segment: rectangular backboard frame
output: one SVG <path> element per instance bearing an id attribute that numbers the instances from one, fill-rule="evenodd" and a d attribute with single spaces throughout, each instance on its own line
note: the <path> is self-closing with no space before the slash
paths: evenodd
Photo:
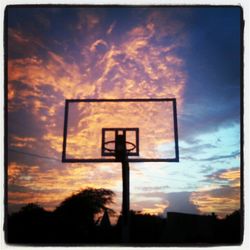
<path id="1" fill-rule="evenodd" d="M 69 158 L 66 157 L 67 143 L 68 117 L 69 109 L 69 103 L 79 103 L 83 102 L 87 103 L 96 102 L 172 102 L 173 110 L 173 121 L 175 152 L 175 157 L 171 158 L 134 158 L 128 158 L 128 162 L 179 162 L 179 155 L 178 136 L 177 113 L 176 98 L 145 98 L 141 99 L 66 99 L 65 102 L 64 125 L 63 138 L 62 161 L 64 163 L 99 163 L 112 162 L 116 162 L 116 159 L 106 158 L 83 158 L 79 159 Z"/>

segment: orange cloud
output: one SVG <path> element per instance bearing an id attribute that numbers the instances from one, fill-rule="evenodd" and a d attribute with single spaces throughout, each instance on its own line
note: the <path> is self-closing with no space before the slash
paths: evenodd
<path id="1" fill-rule="evenodd" d="M 62 136 L 58 136 L 54 134 L 50 133 L 49 133 L 45 135 L 44 134 L 43 139 L 49 143 L 50 147 L 58 152 L 62 152 Z"/>
<path id="2" fill-rule="evenodd" d="M 191 198 L 192 202 L 196 205 L 200 212 L 205 214 L 209 214 L 213 212 L 217 214 L 220 217 L 224 217 L 227 215 L 240 208 L 240 188 L 238 187 L 227 187 L 223 188 L 215 189 L 205 192 L 207 191 L 199 192 L 193 192 Z"/>
<path id="3" fill-rule="evenodd" d="M 218 176 L 222 179 L 229 180 L 227 181 L 233 182 L 235 183 L 236 181 L 236 185 L 239 186 L 240 184 L 240 169 L 231 169 L 233 170 L 228 170 L 225 172 L 223 172 Z"/>
<path id="4" fill-rule="evenodd" d="M 168 57 L 167 55 L 161 57 L 161 48 L 149 45 L 149 39 L 147 34 L 143 27 L 137 27 L 129 33 L 131 38 L 119 46 L 113 45 L 105 54 L 97 67 L 102 73 L 95 83 L 81 85 L 82 79 L 86 78 L 89 83 L 91 80 L 91 76 L 88 80 L 89 75 L 81 76 L 79 67 L 74 64 L 70 64 L 66 63 L 64 58 L 48 50 L 49 60 L 47 64 L 35 57 L 21 60 L 10 61 L 10 71 L 14 71 L 11 80 L 18 80 L 33 87 L 38 92 L 38 87 L 47 84 L 53 87 L 55 91 L 60 90 L 65 98 L 73 98 L 77 96 L 91 95 L 91 93 L 96 93 L 104 98 L 131 97 L 151 97 L 176 97 L 178 101 L 178 108 L 181 107 L 183 88 L 184 90 L 185 76 L 179 68 L 182 64 L 182 60 L 177 58 L 172 55 Z M 155 112 L 150 105 L 146 108 L 140 108 L 130 107 L 134 110 L 133 114 L 123 113 L 118 114 L 116 119 L 114 116 L 108 122 L 104 122 L 108 113 L 102 113 L 98 119 L 97 113 L 92 112 L 90 120 L 83 115 L 82 121 L 86 123 L 95 135 L 99 135 L 98 130 L 100 130 L 100 121 L 102 127 L 111 127 L 119 123 L 119 127 L 124 127 L 128 119 L 130 123 L 127 127 L 131 126 L 131 120 L 134 120 L 133 125 L 135 127 L 146 125 L 151 121 L 154 121 L 145 132 L 148 144 L 142 142 L 141 148 L 142 152 L 147 150 L 150 157 L 157 157 L 154 153 L 149 154 L 148 145 L 163 144 L 168 142 L 174 136 L 164 139 L 161 135 L 165 134 L 172 135 L 172 126 L 165 125 L 166 129 L 165 133 L 159 129 L 163 123 L 162 116 L 157 116 L 160 112 Z M 95 149 L 100 143 L 98 138 L 90 142 L 87 136 L 85 127 L 73 132 L 76 134 L 69 134 L 69 148 L 68 153 L 72 152 L 77 157 L 83 155 L 82 149 L 86 155 L 92 152 L 100 155 L 100 149 L 97 147 L 98 153 Z M 54 102 L 52 106 L 40 99 L 33 99 L 32 108 L 34 115 L 43 121 L 48 122 L 46 116 L 41 114 L 42 110 L 47 110 L 47 114 L 53 117 L 62 107 L 63 102 L 58 103 Z M 45 126 L 49 129 L 43 137 L 52 148 L 60 153 L 62 148 L 60 147 L 61 141 L 57 131 Z M 100 43 L 107 43 L 102 40 L 98 40 L 91 45 L 92 51 Z M 113 115 L 117 107 L 109 108 Z M 146 29 L 153 29 L 153 25 L 148 25 Z M 136 114 L 141 113 L 140 119 Z M 63 71 L 67 73 L 66 75 L 60 73 Z M 168 119 L 165 124 L 170 124 Z M 161 136 L 157 136 L 157 129 L 159 134 Z M 79 119 L 79 126 L 82 122 Z M 173 69 L 173 65 L 177 67 Z M 37 92 L 36 96 L 40 96 Z M 150 131 L 154 131 L 153 135 Z M 153 127 L 158 128 L 154 130 Z"/>
<path id="5" fill-rule="evenodd" d="M 210 179 L 216 180 L 219 181 L 227 181 L 230 186 L 234 186 L 239 187 L 240 185 L 240 170 L 237 166 L 236 168 L 226 169 L 219 170 L 213 174 L 206 176 Z"/>
<path id="6" fill-rule="evenodd" d="M 32 137 L 26 137 L 12 136 L 12 142 L 11 140 L 10 145 L 14 147 L 18 147 L 23 148 L 23 147 L 32 148 L 32 147 L 37 140 L 36 138 Z"/>
<path id="7" fill-rule="evenodd" d="M 18 204 L 23 203 L 38 202 L 42 204 L 46 207 L 47 203 L 59 204 L 57 203 L 60 202 L 75 191 L 87 186 L 95 188 L 99 188 L 103 187 L 113 189 L 117 186 L 117 184 L 121 185 L 120 171 L 117 171 L 112 167 L 99 166 L 98 168 L 92 165 L 75 165 L 73 164 L 67 168 L 57 168 L 43 169 L 37 166 L 20 165 L 15 162 L 11 162 L 8 167 L 8 180 L 10 188 L 13 183 L 16 187 L 20 187 L 20 191 L 17 190 L 9 192 L 9 202 Z M 96 175 L 96 170 L 98 170 L 100 174 Z M 27 190 L 22 191 L 23 187 Z M 52 208 L 51 204 L 50 204 L 50 208 Z"/>
<path id="8" fill-rule="evenodd" d="M 166 204 L 156 204 L 158 203 L 154 204 L 151 208 L 149 207 L 143 207 L 142 209 L 142 213 L 154 215 L 158 215 L 163 213 L 164 212 L 166 208 Z"/>
<path id="9" fill-rule="evenodd" d="M 12 84 L 8 84 L 8 101 L 11 101 L 15 96 L 15 90 Z"/>
<path id="10" fill-rule="evenodd" d="M 48 50 L 49 59 L 48 63 L 44 61 L 35 57 L 19 59 L 12 59 L 8 61 L 8 72 L 11 72 L 8 76 L 9 81 L 14 85 L 14 81 L 18 81 L 36 90 L 38 87 L 47 85 L 52 87 L 55 92 L 59 91 L 67 98 L 76 98 L 80 92 L 82 94 L 82 90 L 78 93 L 77 89 L 77 85 L 81 83 L 82 79 L 81 74 L 77 65 L 75 64 L 69 64 L 65 62 L 63 58 L 56 54 Z"/>
<path id="11" fill-rule="evenodd" d="M 233 168 L 228 170 L 220 170 L 211 175 L 214 179 L 219 180 L 228 181 L 228 184 L 212 186 L 207 188 L 202 189 L 192 193 L 191 198 L 192 202 L 197 206 L 201 213 L 210 213 L 214 212 L 221 217 L 225 217 L 224 216 L 231 213 L 236 210 L 240 208 L 240 168 Z"/>
<path id="12" fill-rule="evenodd" d="M 90 50 L 92 52 L 96 51 L 96 48 L 101 45 L 106 47 L 107 49 L 108 45 L 104 40 L 100 39 L 97 40 L 91 45 Z"/>
<path id="13" fill-rule="evenodd" d="M 8 167 L 8 181 L 9 183 L 13 183 L 19 176 L 21 174 L 22 168 L 21 166 L 14 162 L 12 162 Z"/>
<path id="14" fill-rule="evenodd" d="M 159 33 L 159 24 L 156 17 L 148 18 L 144 24 L 136 26 L 116 40 L 109 40 L 116 24 L 111 24 L 103 37 L 98 32 L 98 25 L 101 21 L 100 17 L 79 11 L 77 29 L 91 33 L 82 43 L 77 58 L 71 58 L 68 54 L 62 55 L 45 47 L 39 40 L 27 38 L 19 32 L 11 32 L 16 44 L 27 43 L 30 47 L 30 53 L 21 58 L 12 58 L 8 60 L 9 103 L 12 108 L 10 112 L 24 108 L 29 110 L 30 120 L 40 121 L 37 128 L 43 133 L 37 139 L 32 141 L 31 137 L 21 137 L 15 136 L 13 147 L 27 147 L 39 150 L 39 154 L 50 156 L 54 153 L 59 160 L 62 149 L 63 119 L 64 100 L 78 98 L 136 98 L 173 97 L 177 98 L 178 111 L 181 110 L 186 77 L 183 67 L 185 62 L 173 52 L 181 43 L 177 40 L 167 46 L 163 46 L 153 43 L 152 39 L 159 38 L 164 35 L 163 30 Z M 166 144 L 172 140 L 173 135 L 169 117 L 161 115 L 171 110 L 163 106 L 161 107 L 152 104 L 146 106 L 134 105 L 120 106 L 119 112 L 114 112 L 118 109 L 117 105 L 99 105 L 94 107 L 78 106 L 74 114 L 76 120 L 70 124 L 68 134 L 68 154 L 79 157 L 86 156 L 100 156 L 100 132 L 102 127 L 114 127 L 114 125 L 124 127 L 141 127 L 141 151 L 148 157 L 162 156 L 165 152 L 155 149 L 159 146 Z M 108 169 L 100 171 L 101 166 L 74 164 L 61 165 L 59 162 L 45 163 L 29 166 L 11 161 L 9 165 L 9 182 L 30 189 L 24 195 L 19 192 L 12 192 L 10 195 L 12 203 L 19 202 L 32 202 L 36 199 L 51 208 L 53 204 L 64 198 L 72 192 L 86 186 L 97 187 L 106 187 L 112 189 L 121 189 L 120 171 L 112 171 Z M 162 207 L 148 205 L 147 212 L 160 211 Z M 33 53 L 38 47 L 44 49 L 45 57 L 39 57 L 37 53 Z M 169 31 L 171 25 L 166 22 L 164 29 Z M 175 24 L 176 31 L 172 30 L 176 34 L 180 31 L 180 27 Z M 51 193 L 46 196 L 42 191 Z M 163 130 L 158 129 L 164 125 Z M 167 135 L 164 139 L 162 135 Z"/>

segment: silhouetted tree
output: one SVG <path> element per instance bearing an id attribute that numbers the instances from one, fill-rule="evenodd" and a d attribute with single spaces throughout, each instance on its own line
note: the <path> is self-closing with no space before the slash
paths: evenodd
<path id="1" fill-rule="evenodd" d="M 76 193 L 67 198 L 58 206 L 54 212 L 59 231 L 58 232 L 58 238 L 69 238 L 69 241 L 78 241 L 86 240 L 90 241 L 93 239 L 91 237 L 95 235 L 94 231 L 96 226 L 94 218 L 96 214 L 102 212 L 106 209 L 108 209 L 107 205 L 113 203 L 114 192 L 110 190 L 105 189 L 101 189 L 87 188 Z M 113 211 L 111 208 L 109 211 Z"/>
<path id="2" fill-rule="evenodd" d="M 33 216 L 44 213 L 45 212 L 44 208 L 39 205 L 35 203 L 30 203 L 21 208 L 19 212 L 17 213 L 19 214 L 23 214 L 23 215 L 25 214 L 31 216 Z"/>
<path id="3" fill-rule="evenodd" d="M 67 198 L 56 208 L 55 213 L 61 215 L 65 216 L 71 220 L 75 220 L 84 222 L 88 224 L 94 224 L 94 215 L 107 209 L 107 205 L 113 202 L 114 192 L 110 190 L 104 189 L 99 189 L 87 188 L 76 193 Z"/>

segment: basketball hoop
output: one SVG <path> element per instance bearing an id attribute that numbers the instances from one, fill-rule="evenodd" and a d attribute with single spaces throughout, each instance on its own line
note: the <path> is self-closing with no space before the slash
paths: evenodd
<path id="1" fill-rule="evenodd" d="M 115 142 L 113 139 L 112 141 L 108 141 L 104 143 L 104 150 L 109 152 L 115 154 L 115 148 L 108 148 L 107 145 L 110 144 L 114 144 L 115 146 Z M 136 145 L 134 143 L 126 141 L 125 144 L 126 142 L 126 152 L 129 153 L 135 149 L 136 147 Z M 127 145 L 129 146 L 129 145 L 133 147 L 129 148 L 128 149 Z"/>
<path id="2" fill-rule="evenodd" d="M 104 156 L 110 156 L 115 157 L 115 161 L 117 161 L 117 155 L 121 154 L 121 152 L 128 157 L 139 156 L 139 128 L 102 128 L 102 148 L 101 155 Z M 109 132 L 112 136 L 106 136 Z M 127 135 L 130 133 L 130 136 Z M 129 158 L 126 159 L 129 160 Z"/>

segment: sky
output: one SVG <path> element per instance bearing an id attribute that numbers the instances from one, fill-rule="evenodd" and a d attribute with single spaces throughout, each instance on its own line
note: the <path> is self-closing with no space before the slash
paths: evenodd
<path id="1" fill-rule="evenodd" d="M 61 163 L 65 99 L 136 98 L 176 98 L 177 102 L 180 162 L 146 163 L 130 163 L 130 209 L 163 216 L 170 211 L 197 214 L 210 214 L 214 212 L 221 218 L 240 208 L 240 147 L 241 59 L 240 55 L 241 45 L 241 10 L 237 7 L 190 7 L 186 8 L 162 7 L 84 7 L 80 8 L 26 8 L 14 7 L 6 9 L 6 46 L 8 70 L 7 74 L 8 100 L 8 146 L 8 209 L 10 213 L 31 202 L 38 203 L 46 209 L 52 210 L 71 194 L 87 187 L 112 189 L 116 195 L 111 207 L 119 213 L 121 209 L 122 183 L 121 167 L 119 163 Z M 98 127 L 93 133 L 100 139 L 97 132 L 109 114 L 108 127 L 117 123 L 118 118 L 128 126 L 128 117 L 142 130 L 141 154 L 148 153 L 153 157 L 168 153 L 168 141 L 171 145 L 171 119 L 163 120 L 172 112 L 161 104 L 155 107 L 145 104 L 122 107 L 130 114 L 125 118 L 123 110 L 115 117 L 114 112 L 118 107 L 82 106 L 77 104 L 75 114 L 72 110 L 71 143 L 75 143 L 73 148 L 76 156 L 86 152 L 92 154 L 95 144 L 93 140 L 86 142 L 88 138 L 84 131 Z M 143 126 L 146 131 L 143 135 Z"/>

